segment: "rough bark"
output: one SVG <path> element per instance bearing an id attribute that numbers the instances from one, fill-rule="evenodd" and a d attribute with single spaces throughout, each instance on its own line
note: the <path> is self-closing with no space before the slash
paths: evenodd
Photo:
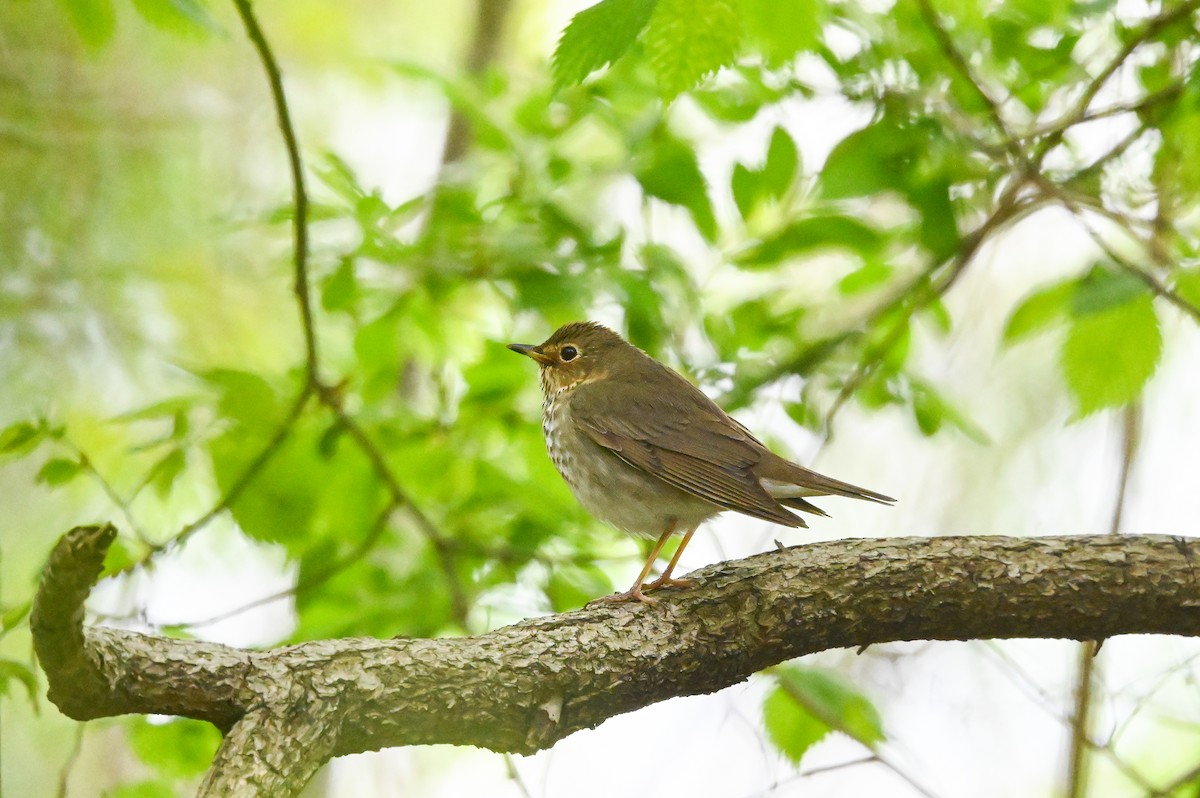
<path id="1" fill-rule="evenodd" d="M 392 746 L 437 743 L 470 744 L 498 751 L 531 753 L 615 715 L 672 697 L 717 691 L 779 661 L 823 650 L 902 640 L 955 640 L 1024 637 L 1095 639 L 1130 633 L 1200 634 L 1200 589 L 1195 570 L 1196 540 L 1166 536 L 960 537 L 845 540 L 795 547 L 709 567 L 693 574 L 697 587 L 659 593 L 659 605 L 604 605 L 523 622 L 479 636 L 453 639 L 326 639 L 267 651 L 248 651 L 104 628 L 81 628 L 81 604 L 112 538 L 111 527 L 80 527 L 63 537 L 46 568 L 32 619 L 35 643 L 50 684 L 50 698 L 68 715 L 80 719 L 147 711 L 206 719 L 229 731 L 201 794 L 292 795 L 328 757 Z"/>

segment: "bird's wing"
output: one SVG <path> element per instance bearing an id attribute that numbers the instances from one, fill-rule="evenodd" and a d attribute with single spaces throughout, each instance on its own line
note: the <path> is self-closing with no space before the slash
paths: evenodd
<path id="1" fill-rule="evenodd" d="M 746 429 L 732 420 L 697 389 L 675 373 L 655 363 L 647 368 L 658 367 L 675 381 L 670 390 L 658 390 L 639 380 L 615 382 L 603 379 L 577 386 L 570 401 L 570 418 L 593 441 L 606 448 L 631 465 L 674 486 L 717 505 L 755 517 L 790 526 L 807 526 L 802 519 L 791 513 L 767 493 L 752 469 L 767 451 Z M 617 405 L 623 408 L 619 415 L 607 409 Z"/>

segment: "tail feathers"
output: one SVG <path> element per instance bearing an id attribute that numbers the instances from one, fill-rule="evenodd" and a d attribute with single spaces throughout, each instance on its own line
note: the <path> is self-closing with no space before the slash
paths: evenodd
<path id="1" fill-rule="evenodd" d="M 769 475 L 760 475 L 760 482 L 770 495 L 778 500 L 827 495 L 836 495 L 888 504 L 896 502 L 895 498 L 825 476 L 780 458 L 773 466 Z"/>
<path id="2" fill-rule="evenodd" d="M 818 507 L 802 498 L 796 497 L 785 497 L 778 499 L 779 503 L 788 507 L 824 517 L 829 517 L 829 515 Z"/>

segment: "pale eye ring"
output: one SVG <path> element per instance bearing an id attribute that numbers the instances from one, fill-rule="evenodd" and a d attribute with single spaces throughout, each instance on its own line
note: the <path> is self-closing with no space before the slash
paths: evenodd
<path id="1" fill-rule="evenodd" d="M 573 361 L 578 355 L 578 350 L 573 345 L 567 345 L 560 350 L 560 358 L 565 362 Z"/>

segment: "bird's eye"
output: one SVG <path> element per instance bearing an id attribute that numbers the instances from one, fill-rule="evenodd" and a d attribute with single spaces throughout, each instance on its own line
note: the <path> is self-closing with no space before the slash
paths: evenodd
<path id="1" fill-rule="evenodd" d="M 560 357 L 562 361 L 567 362 L 574 360 L 578 355 L 578 351 L 575 346 L 567 345 L 560 350 Z"/>

